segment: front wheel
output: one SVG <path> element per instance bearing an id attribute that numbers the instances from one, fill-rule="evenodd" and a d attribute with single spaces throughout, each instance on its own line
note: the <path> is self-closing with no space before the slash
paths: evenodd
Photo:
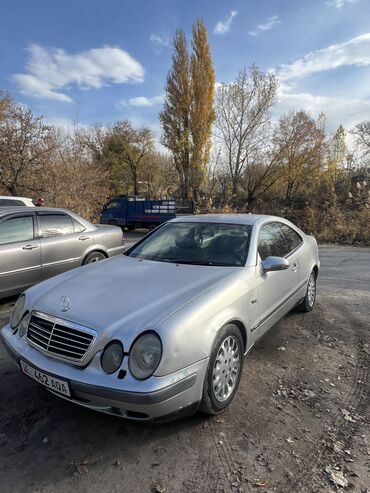
<path id="1" fill-rule="evenodd" d="M 317 279 L 316 272 L 312 271 L 309 278 L 306 292 L 305 297 L 298 307 L 301 311 L 305 312 L 309 312 L 313 310 L 315 304 L 316 296 L 316 283 L 317 285 L 316 277 Z"/>
<path id="2" fill-rule="evenodd" d="M 234 324 L 228 324 L 222 328 L 217 336 L 213 346 L 206 374 L 204 383 L 202 400 L 199 409 L 206 414 L 215 415 L 224 411 L 232 401 L 238 388 L 242 372 L 243 364 L 243 352 L 244 347 L 242 337 L 239 329 Z"/>

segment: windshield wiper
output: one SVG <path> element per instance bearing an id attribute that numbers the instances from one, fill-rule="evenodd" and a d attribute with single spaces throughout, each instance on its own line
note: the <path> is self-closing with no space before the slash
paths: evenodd
<path id="1" fill-rule="evenodd" d="M 208 261 L 200 261 L 188 259 L 180 258 L 176 258 L 172 259 L 165 259 L 168 261 L 174 263 L 180 264 L 199 265 L 212 265 L 212 262 Z"/>

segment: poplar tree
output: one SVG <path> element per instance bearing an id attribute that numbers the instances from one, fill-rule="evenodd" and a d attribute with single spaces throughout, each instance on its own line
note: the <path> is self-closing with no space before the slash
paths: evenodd
<path id="1" fill-rule="evenodd" d="M 200 186 L 204 183 L 206 165 L 209 159 L 211 143 L 211 129 L 215 118 L 214 107 L 214 89 L 215 77 L 211 55 L 208 42 L 207 31 L 203 21 L 199 19 L 193 26 L 192 35 L 192 55 L 189 54 L 184 31 L 177 31 L 174 40 L 174 53 L 172 61 L 172 67 L 167 78 L 166 91 L 166 99 L 160 117 L 163 131 L 162 142 L 173 154 L 174 162 L 179 175 L 180 181 L 181 194 L 184 199 L 191 197 L 198 199 Z"/>
<path id="2" fill-rule="evenodd" d="M 172 152 L 174 163 L 179 176 L 181 194 L 183 198 L 188 198 L 190 187 L 190 131 L 189 118 L 191 101 L 189 72 L 190 64 L 189 55 L 187 47 L 185 33 L 179 29 L 174 36 L 174 53 L 172 59 L 172 67 L 167 77 L 166 90 L 166 97 L 163 110 L 160 114 L 160 119 L 163 131 L 161 142 L 166 147 Z"/>
<path id="3" fill-rule="evenodd" d="M 214 97 L 215 75 L 210 51 L 208 41 L 207 30 L 202 20 L 199 18 L 193 26 L 192 35 L 192 45 L 193 53 L 191 59 L 191 96 L 192 94 L 190 113 L 190 129 L 192 140 L 192 148 L 191 161 L 192 179 L 191 183 L 193 196 L 197 201 L 199 193 L 199 187 L 204 183 L 205 179 L 206 166 L 208 162 L 211 148 L 211 133 L 212 125 L 215 119 L 214 102 Z"/>

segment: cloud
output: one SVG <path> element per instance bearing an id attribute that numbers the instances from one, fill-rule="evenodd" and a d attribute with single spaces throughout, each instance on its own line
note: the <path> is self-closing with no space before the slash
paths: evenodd
<path id="1" fill-rule="evenodd" d="M 166 35 L 162 36 L 155 34 L 151 34 L 149 38 L 152 43 L 157 46 L 167 47 L 170 45 L 170 41 L 168 36 Z"/>
<path id="2" fill-rule="evenodd" d="M 281 22 L 279 15 L 275 15 L 270 17 L 263 23 L 258 25 L 256 29 L 249 32 L 248 34 L 251 36 L 257 36 L 261 33 L 268 30 L 272 29 L 273 27 Z"/>
<path id="3" fill-rule="evenodd" d="M 288 64 L 283 64 L 277 69 L 277 74 L 281 81 L 299 78 L 315 73 L 335 69 L 344 66 L 354 65 L 361 66 L 370 65 L 370 32 L 366 34 L 353 38 L 346 42 L 340 44 L 332 45 L 326 48 L 315 51 Z"/>
<path id="4" fill-rule="evenodd" d="M 118 84 L 143 81 L 145 71 L 141 64 L 137 61 L 126 51 L 116 47 L 107 46 L 73 54 L 69 54 L 65 50 L 55 48 L 47 49 L 34 43 L 28 49 L 30 56 L 26 66 L 27 73 L 14 75 L 13 77 L 21 93 L 28 96 L 65 102 L 71 102 L 72 98 L 64 92 L 74 85 L 82 89 L 93 88 L 97 89 L 110 84 Z"/>
<path id="5" fill-rule="evenodd" d="M 302 109 L 317 117 L 323 111 L 327 118 L 327 123 L 329 131 L 334 132 L 337 127 L 342 123 L 348 130 L 360 121 L 368 118 L 370 111 L 370 99 L 336 97 L 328 96 L 318 96 L 307 93 L 296 93 L 280 91 L 278 98 L 278 103 L 274 111 L 274 116 L 277 118 L 282 114 L 289 111 L 294 111 Z"/>
<path id="6" fill-rule="evenodd" d="M 228 16 L 217 22 L 217 23 L 214 29 L 214 33 L 218 35 L 222 35 L 227 33 L 230 29 L 234 16 L 235 18 L 238 14 L 239 13 L 236 11 L 231 11 Z"/>
<path id="7" fill-rule="evenodd" d="M 358 0 L 328 0 L 326 3 L 330 6 L 337 7 L 335 8 L 341 9 L 344 5 L 356 2 Z"/>
<path id="8" fill-rule="evenodd" d="M 136 107 L 149 107 L 154 106 L 158 104 L 162 104 L 164 102 L 165 96 L 164 94 L 162 95 L 151 97 L 147 97 L 143 96 L 132 98 L 128 100 L 121 100 L 117 105 L 121 107 L 133 106 Z"/>

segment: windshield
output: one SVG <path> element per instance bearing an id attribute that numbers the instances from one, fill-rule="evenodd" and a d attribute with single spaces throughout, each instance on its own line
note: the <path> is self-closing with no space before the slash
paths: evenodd
<path id="1" fill-rule="evenodd" d="M 140 243 L 127 251 L 126 255 L 137 258 L 156 261 L 200 265 L 226 266 L 235 267 L 244 265 L 248 254 L 249 240 L 252 227 L 247 225 L 191 222 L 170 222 L 165 224 Z"/>

